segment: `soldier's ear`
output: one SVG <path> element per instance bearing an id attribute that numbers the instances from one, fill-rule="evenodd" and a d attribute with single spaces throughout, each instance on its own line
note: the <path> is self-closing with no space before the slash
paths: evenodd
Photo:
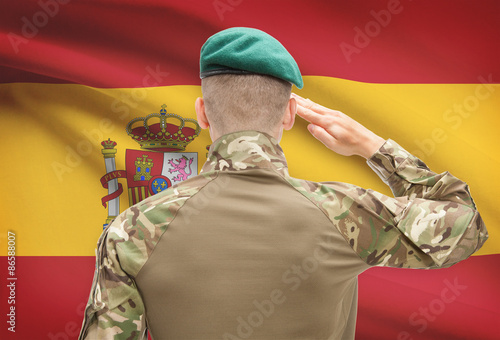
<path id="1" fill-rule="evenodd" d="M 209 127 L 209 123 L 207 118 L 206 115 L 204 102 L 203 98 L 199 97 L 198 97 L 195 102 L 195 109 L 198 123 L 202 129 L 206 129 Z"/>
<path id="2" fill-rule="evenodd" d="M 297 110 L 297 104 L 295 98 L 291 97 L 289 100 L 283 119 L 283 129 L 285 130 L 289 130 L 293 127 Z"/>

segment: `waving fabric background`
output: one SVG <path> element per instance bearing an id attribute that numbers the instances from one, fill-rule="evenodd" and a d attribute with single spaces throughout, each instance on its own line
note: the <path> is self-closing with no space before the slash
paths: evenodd
<path id="1" fill-rule="evenodd" d="M 215 0 L 211 1 L 107 0 L 28 0 L 2 2 L 0 16 L 0 125 L 2 168 L 1 223 L 1 339 L 76 339 L 93 276 L 95 246 L 107 214 L 99 199 L 108 193 L 98 181 L 105 171 L 100 142 L 108 137 L 118 142 L 117 169 L 124 169 L 125 149 L 139 149 L 124 131 L 126 124 L 133 118 L 160 111 L 161 104 L 167 104 L 167 111 L 195 119 L 194 99 L 201 94 L 198 75 L 199 47 L 212 34 L 229 26 L 247 26 L 261 29 L 278 38 L 298 61 L 306 84 L 299 94 L 348 114 L 385 138 L 392 138 L 425 161 L 436 172 L 449 171 L 467 182 L 489 230 L 490 239 L 475 256 L 448 269 L 427 271 L 372 268 L 360 277 L 360 302 L 356 339 L 498 339 L 499 305 L 500 218 L 498 214 L 500 146 L 498 110 L 500 106 L 500 2 L 493 0 L 477 2 L 459 0 L 311 1 Z M 285 135 L 282 142 L 292 176 L 319 181 L 331 180 L 348 182 L 391 194 L 361 159 L 341 157 L 330 152 L 308 134 L 303 121 L 298 121 L 296 127 Z M 199 153 L 199 168 L 205 160 L 206 146 L 212 142 L 205 130 L 186 150 Z M 7 263 L 7 231 L 16 234 L 16 268 L 11 276 Z M 14 329 L 11 324 L 10 306 L 15 306 Z M 15 289 L 8 288 L 9 278 L 15 277 Z M 129 200 L 122 194 L 122 209 Z"/>

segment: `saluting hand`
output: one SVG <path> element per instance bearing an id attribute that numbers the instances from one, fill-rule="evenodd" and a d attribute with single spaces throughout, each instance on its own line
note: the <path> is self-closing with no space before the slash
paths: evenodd
<path id="1" fill-rule="evenodd" d="M 326 146 L 333 151 L 344 156 L 359 155 L 367 159 L 371 157 L 386 141 L 368 129 L 342 112 L 329 109 L 309 100 L 292 93 L 292 98 L 295 98 L 297 105 L 297 115 L 311 123 L 308 127 L 309 132 Z"/>

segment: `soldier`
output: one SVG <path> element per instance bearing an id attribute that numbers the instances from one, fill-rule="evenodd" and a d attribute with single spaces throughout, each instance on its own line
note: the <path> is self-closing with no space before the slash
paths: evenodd
<path id="1" fill-rule="evenodd" d="M 487 240 L 487 232 L 465 183 L 447 173 L 437 174 L 391 139 L 384 140 L 343 113 L 326 108 L 291 93 L 292 83 L 301 89 L 303 82 L 299 69 L 293 58 L 277 40 L 259 30 L 246 28 L 231 28 L 211 36 L 202 47 L 200 59 L 203 98 L 198 98 L 195 105 L 199 124 L 209 130 L 213 142 L 201 174 L 140 202 L 117 217 L 103 233 L 98 243 L 96 272 L 79 339 L 145 339 L 145 330 L 149 329 L 153 339 L 354 339 L 357 299 L 357 276 L 372 266 L 387 266 L 401 268 L 435 268 L 448 267 L 470 256 Z M 309 132 L 333 151 L 343 155 L 359 155 L 367 159 L 367 163 L 393 191 L 395 198 L 349 184 L 335 182 L 319 183 L 293 178 L 288 174 L 286 160 L 279 143 L 283 131 L 292 128 L 296 114 L 309 121 Z"/>

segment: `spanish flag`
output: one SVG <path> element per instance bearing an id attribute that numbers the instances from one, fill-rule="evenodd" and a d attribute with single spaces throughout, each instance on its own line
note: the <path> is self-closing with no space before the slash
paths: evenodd
<path id="1" fill-rule="evenodd" d="M 29 0 L 2 2 L 0 16 L 1 212 L 1 310 L 0 339 L 74 339 L 78 336 L 93 277 L 95 245 L 109 214 L 100 200 L 109 193 L 100 180 L 106 173 L 101 141 L 116 141 L 116 170 L 125 170 L 125 150 L 139 150 L 139 146 L 124 130 L 131 120 L 162 111 L 195 119 L 194 100 L 201 95 L 198 60 L 200 47 L 209 36 L 228 27 L 241 26 L 258 28 L 277 38 L 294 56 L 304 76 L 304 89 L 294 91 L 323 105 L 344 112 L 384 138 L 392 138 L 438 172 L 448 171 L 468 184 L 491 237 L 476 255 L 450 268 L 434 270 L 408 270 L 373 268 L 360 275 L 357 339 L 498 339 L 500 292 L 500 217 L 498 213 L 500 146 L 498 110 L 500 106 L 500 1 L 422 0 L 323 1 L 319 0 L 225 0 L 193 1 L 157 0 Z M 298 121 L 293 129 L 284 135 L 282 142 L 292 176 L 317 181 L 341 181 L 392 194 L 360 158 L 337 156 L 308 134 L 305 121 Z M 186 151 L 198 154 L 198 170 L 203 165 L 211 139 L 205 130 L 187 146 Z M 120 211 L 129 207 L 128 191 L 124 190 L 120 197 Z M 116 178 L 125 187 L 125 178 Z"/>

